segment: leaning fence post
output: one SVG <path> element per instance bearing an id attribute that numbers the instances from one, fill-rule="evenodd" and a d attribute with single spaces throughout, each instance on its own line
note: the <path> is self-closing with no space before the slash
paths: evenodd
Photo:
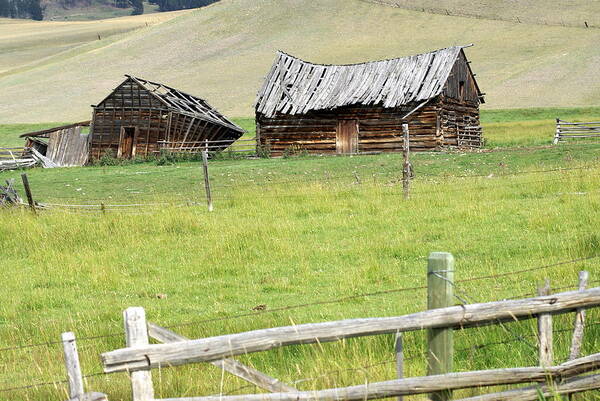
<path id="1" fill-rule="evenodd" d="M 404 376 L 404 366 L 403 343 L 403 338 L 401 332 L 397 332 L 395 338 L 396 365 L 397 377 L 398 379 L 402 379 Z M 396 401 L 403 401 L 403 396 L 398 396 Z"/>
<path id="2" fill-rule="evenodd" d="M 576 309 L 574 328 L 571 345 L 570 352 L 569 360 L 575 359 L 579 357 L 581 345 L 583 337 L 584 328 L 585 320 L 585 309 Z M 589 271 L 579 271 L 579 283 L 578 287 L 579 291 L 583 291 L 586 289 L 589 277 Z"/>
<path id="3" fill-rule="evenodd" d="M 454 291 L 453 287 L 454 277 L 454 258 L 450 253 L 434 252 L 429 255 L 428 264 L 428 309 L 435 309 L 449 307 L 453 305 L 453 301 Z M 439 329 L 430 329 L 427 331 L 428 347 L 428 375 L 435 375 L 449 373 L 453 371 L 453 330 L 450 328 L 443 328 Z M 448 390 L 436 392 L 431 394 L 430 399 L 434 401 L 443 401 L 450 400 L 452 396 L 452 392 Z"/>
<path id="4" fill-rule="evenodd" d="M 406 124 L 402 124 L 403 134 L 403 157 L 404 161 L 403 166 L 403 186 L 404 198 L 407 199 L 409 198 L 410 183 L 411 167 L 409 159 L 410 151 L 410 144 L 409 131 L 408 124 L 404 123 Z"/>
<path id="5" fill-rule="evenodd" d="M 553 346 L 552 315 L 548 313 L 543 313 L 538 316 L 539 355 L 539 362 L 541 367 L 549 367 L 553 366 Z M 550 295 L 550 283 L 548 279 L 546 279 L 545 284 L 538 288 L 538 296 L 545 296 Z"/>
<path id="6" fill-rule="evenodd" d="M 206 197 L 207 199 L 208 211 L 211 212 L 213 211 L 212 197 L 211 194 L 210 182 L 208 172 L 208 151 L 206 150 L 202 152 L 203 165 L 204 181 Z"/>
<path id="7" fill-rule="evenodd" d="M 133 347 L 149 345 L 149 340 L 145 312 L 143 308 L 139 307 L 132 307 L 124 310 L 124 320 L 126 336 L 126 347 Z M 130 374 L 132 385 L 132 401 L 154 401 L 154 394 L 151 374 L 149 370 L 132 371 Z"/>
<path id="8" fill-rule="evenodd" d="M 21 176 L 24 188 L 27 198 L 29 206 L 35 215 L 36 210 L 35 209 L 35 203 L 33 198 L 28 180 L 27 173 L 22 173 Z"/>
<path id="9" fill-rule="evenodd" d="M 61 334 L 61 339 L 63 344 L 64 360 L 67 373 L 69 389 L 69 395 L 70 399 L 77 399 L 84 395 L 84 387 L 83 380 L 75 338 L 74 332 L 66 332 Z"/>

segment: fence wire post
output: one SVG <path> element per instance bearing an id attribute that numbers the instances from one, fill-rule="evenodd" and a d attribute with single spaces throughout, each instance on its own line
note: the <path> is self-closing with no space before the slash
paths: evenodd
<path id="1" fill-rule="evenodd" d="M 69 395 L 70 399 L 78 399 L 82 397 L 84 393 L 84 386 L 76 343 L 74 332 L 66 332 L 61 334 L 61 338 L 63 345 L 64 360 L 67 373 L 69 389 Z"/>
<path id="2" fill-rule="evenodd" d="M 123 312 L 126 337 L 126 346 L 131 347 L 144 346 L 149 344 L 149 339 L 146 318 L 144 309 L 140 307 L 130 307 Z M 150 370 L 135 371 L 130 373 L 132 388 L 132 401 L 154 401 L 154 392 Z"/>
<path id="3" fill-rule="evenodd" d="M 541 367 L 549 367 L 553 366 L 553 346 L 552 315 L 548 313 L 543 313 L 538 316 L 539 355 L 539 363 Z M 545 296 L 550 295 L 551 291 L 550 286 L 550 281 L 546 278 L 545 285 L 538 287 L 538 296 Z"/>
<path id="4" fill-rule="evenodd" d="M 28 177 L 26 173 L 22 173 L 21 176 L 25 192 L 27 197 L 28 203 L 30 208 L 34 214 L 36 213 L 35 204 L 31 191 L 30 186 L 28 181 Z"/>
<path id="5" fill-rule="evenodd" d="M 572 337 L 569 360 L 575 359 L 579 357 L 583 336 L 586 312 L 585 313 L 585 309 L 577 309 L 575 316 L 574 329 Z M 586 289 L 589 277 L 589 271 L 579 271 L 579 279 L 578 290 L 583 291 Z"/>
<path id="6" fill-rule="evenodd" d="M 213 211 L 213 206 L 211 193 L 210 182 L 208 172 L 208 151 L 205 149 L 202 153 L 203 166 L 204 180 L 205 190 L 208 208 L 208 211 L 211 212 Z"/>
<path id="7" fill-rule="evenodd" d="M 409 159 L 410 153 L 410 144 L 409 131 L 408 124 L 402 124 L 403 134 L 403 157 L 404 161 L 403 166 L 403 186 L 404 198 L 408 199 L 410 195 L 410 185 L 411 167 Z"/>
<path id="8" fill-rule="evenodd" d="M 451 253 L 438 252 L 434 252 L 430 254 L 428 261 L 428 309 L 435 309 L 453 306 L 454 286 L 454 259 Z M 453 329 L 449 328 L 427 330 L 428 350 L 427 358 L 428 362 L 428 375 L 437 375 L 453 372 Z M 452 399 L 452 390 L 444 390 L 430 394 L 430 399 L 434 401 L 447 401 Z"/>
<path id="9" fill-rule="evenodd" d="M 397 332 L 395 338 L 396 365 L 397 377 L 398 379 L 402 379 L 404 376 L 404 366 L 403 343 L 403 338 L 401 332 Z M 403 401 L 403 396 L 398 396 L 396 401 Z"/>

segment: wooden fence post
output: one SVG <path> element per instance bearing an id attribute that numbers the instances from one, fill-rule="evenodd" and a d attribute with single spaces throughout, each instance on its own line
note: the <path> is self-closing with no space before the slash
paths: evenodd
<path id="1" fill-rule="evenodd" d="M 148 345 L 149 341 L 145 312 L 143 308 L 139 307 L 132 307 L 124 310 L 124 320 L 126 336 L 126 343 L 127 347 L 134 347 Z M 154 401 L 154 394 L 151 373 L 149 370 L 132 371 L 130 374 L 132 385 L 132 401 Z"/>
<path id="2" fill-rule="evenodd" d="M 409 129 L 407 123 L 402 124 L 403 134 L 403 157 L 404 161 L 403 166 L 403 186 L 404 198 L 408 199 L 410 195 L 410 185 L 411 167 L 409 159 L 410 153 L 410 146 Z"/>
<path id="3" fill-rule="evenodd" d="M 205 149 L 202 153 L 203 164 L 204 180 L 205 190 L 208 208 L 208 211 L 211 212 L 213 211 L 213 207 L 212 200 L 210 184 L 208 172 L 208 151 Z"/>
<path id="4" fill-rule="evenodd" d="M 538 316 L 539 355 L 539 363 L 541 367 L 549 367 L 553 366 L 553 346 L 552 315 L 548 313 L 543 313 Z M 546 279 L 545 284 L 538 288 L 538 296 L 546 296 L 551 294 L 550 283 L 548 279 Z"/>
<path id="5" fill-rule="evenodd" d="M 61 334 L 61 339 L 63 344 L 64 360 L 67 373 L 69 389 L 69 395 L 70 399 L 77 399 L 82 397 L 84 393 L 84 387 L 79 358 L 76 345 L 75 336 L 73 332 L 66 332 Z"/>
<path id="6" fill-rule="evenodd" d="M 28 180 L 27 173 L 22 173 L 21 176 L 23 184 L 26 194 L 28 202 L 30 208 L 33 212 L 35 215 L 36 211 L 35 208 L 35 204 L 31 191 Z"/>
<path id="7" fill-rule="evenodd" d="M 575 359 L 579 357 L 581 345 L 583 337 L 584 328 L 585 320 L 585 309 L 577 309 L 576 311 L 573 335 L 571 344 L 569 360 Z M 579 291 L 583 291 L 586 289 L 589 277 L 589 272 L 585 271 L 581 271 L 579 274 L 579 283 L 578 287 Z"/>
<path id="8" fill-rule="evenodd" d="M 403 344 L 403 340 L 402 333 L 398 332 L 395 337 L 396 364 L 397 378 L 400 379 L 404 378 L 404 367 Z M 396 401 L 403 401 L 403 396 L 398 396 Z"/>
<path id="9" fill-rule="evenodd" d="M 556 121 L 556 129 L 555 136 L 553 140 L 553 144 L 558 144 L 560 140 L 560 131 L 561 133 L 560 119 L 557 118 Z"/>
<path id="10" fill-rule="evenodd" d="M 428 309 L 435 309 L 448 307 L 453 305 L 453 301 L 454 291 L 453 287 L 454 277 L 454 258 L 450 253 L 434 252 L 430 254 L 428 261 Z M 438 375 L 452 372 L 453 368 L 453 329 L 431 329 L 427 330 L 428 348 L 428 375 Z M 452 399 L 452 392 L 448 390 L 432 393 L 429 398 L 434 401 L 446 401 Z"/>

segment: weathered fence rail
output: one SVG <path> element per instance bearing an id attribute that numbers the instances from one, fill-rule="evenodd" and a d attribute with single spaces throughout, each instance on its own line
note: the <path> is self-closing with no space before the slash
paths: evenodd
<path id="1" fill-rule="evenodd" d="M 107 352 L 101 355 L 105 372 L 127 372 L 132 376 L 134 401 L 155 401 L 150 374 L 152 369 L 201 362 L 207 362 L 272 393 L 260 394 L 205 396 L 178 398 L 166 398 L 156 401 L 291 401 L 310 400 L 345 401 L 377 399 L 429 393 L 432 400 L 446 401 L 452 399 L 452 390 L 527 383 L 539 385 L 468 398 L 472 400 L 535 400 L 541 394 L 571 394 L 600 388 L 600 375 L 580 376 L 587 373 L 600 369 L 600 353 L 575 358 L 554 366 L 552 352 L 552 315 L 571 312 L 576 314 L 574 334 L 574 342 L 581 342 L 584 320 L 581 315 L 585 309 L 600 306 L 600 287 L 585 290 L 587 272 L 580 273 L 579 290 L 552 294 L 548 285 L 541 289 L 541 296 L 532 298 L 453 306 L 453 285 L 454 259 L 447 253 L 431 253 L 428 264 L 428 311 L 394 317 L 354 319 L 265 329 L 209 338 L 190 340 L 169 330 L 145 321 L 145 315 L 142 308 L 131 308 L 138 317 L 134 322 L 126 318 L 127 348 Z M 281 381 L 240 363 L 233 358 L 237 356 L 292 345 L 320 343 L 381 334 L 396 334 L 397 379 L 361 385 L 312 391 L 300 391 Z M 519 321 L 532 318 L 538 319 L 538 333 L 540 366 L 453 373 L 452 358 L 453 348 L 452 333 L 454 329 Z M 402 332 L 428 330 L 428 376 L 403 378 Z M 148 338 L 152 338 L 164 344 L 148 345 Z M 135 333 L 143 341 L 131 341 L 130 334 Z M 143 374 L 144 380 L 136 380 L 137 376 Z M 133 312 L 126 312 L 129 317 Z"/>
<path id="2" fill-rule="evenodd" d="M 554 144 L 571 139 L 594 138 L 600 138 L 600 122 L 569 122 L 558 119 L 556 119 L 556 133 L 553 142 Z"/>
<path id="3" fill-rule="evenodd" d="M 520 300 L 465 305 L 427 311 L 396 317 L 354 319 L 331 322 L 306 324 L 258 330 L 237 334 L 187 341 L 171 344 L 141 346 L 116 350 L 102 354 L 105 372 L 131 371 L 168 366 L 180 365 L 195 362 L 208 362 L 234 356 L 268 350 L 284 346 L 338 341 L 346 338 L 377 335 L 440 328 L 465 328 L 501 322 L 514 321 L 533 318 L 542 313 L 563 313 L 591 307 L 600 306 L 600 286 L 584 291 L 575 291 Z"/>

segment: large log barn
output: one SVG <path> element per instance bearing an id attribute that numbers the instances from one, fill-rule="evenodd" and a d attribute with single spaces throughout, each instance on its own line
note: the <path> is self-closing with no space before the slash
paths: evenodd
<path id="1" fill-rule="evenodd" d="M 211 146 L 212 151 L 224 149 L 243 135 L 244 130 L 229 120 L 201 99 L 166 85 L 126 75 L 126 79 L 103 100 L 99 104 L 94 106 L 91 131 L 90 155 L 92 159 L 101 157 L 108 152 L 119 158 L 131 158 L 135 156 L 149 156 L 164 150 L 180 152 L 196 152 L 201 149 L 205 141 L 217 141 L 219 146 Z"/>
<path id="2" fill-rule="evenodd" d="M 409 123 L 411 151 L 441 150 L 448 147 L 476 148 L 482 146 L 482 132 L 479 121 L 479 106 L 484 100 L 462 46 L 457 46 L 408 57 L 350 65 L 322 65 L 306 62 L 280 51 L 259 93 L 256 102 L 257 145 L 269 150 L 274 157 L 290 152 L 304 151 L 314 154 L 342 154 L 401 151 L 403 146 L 402 135 L 402 123 Z"/>

